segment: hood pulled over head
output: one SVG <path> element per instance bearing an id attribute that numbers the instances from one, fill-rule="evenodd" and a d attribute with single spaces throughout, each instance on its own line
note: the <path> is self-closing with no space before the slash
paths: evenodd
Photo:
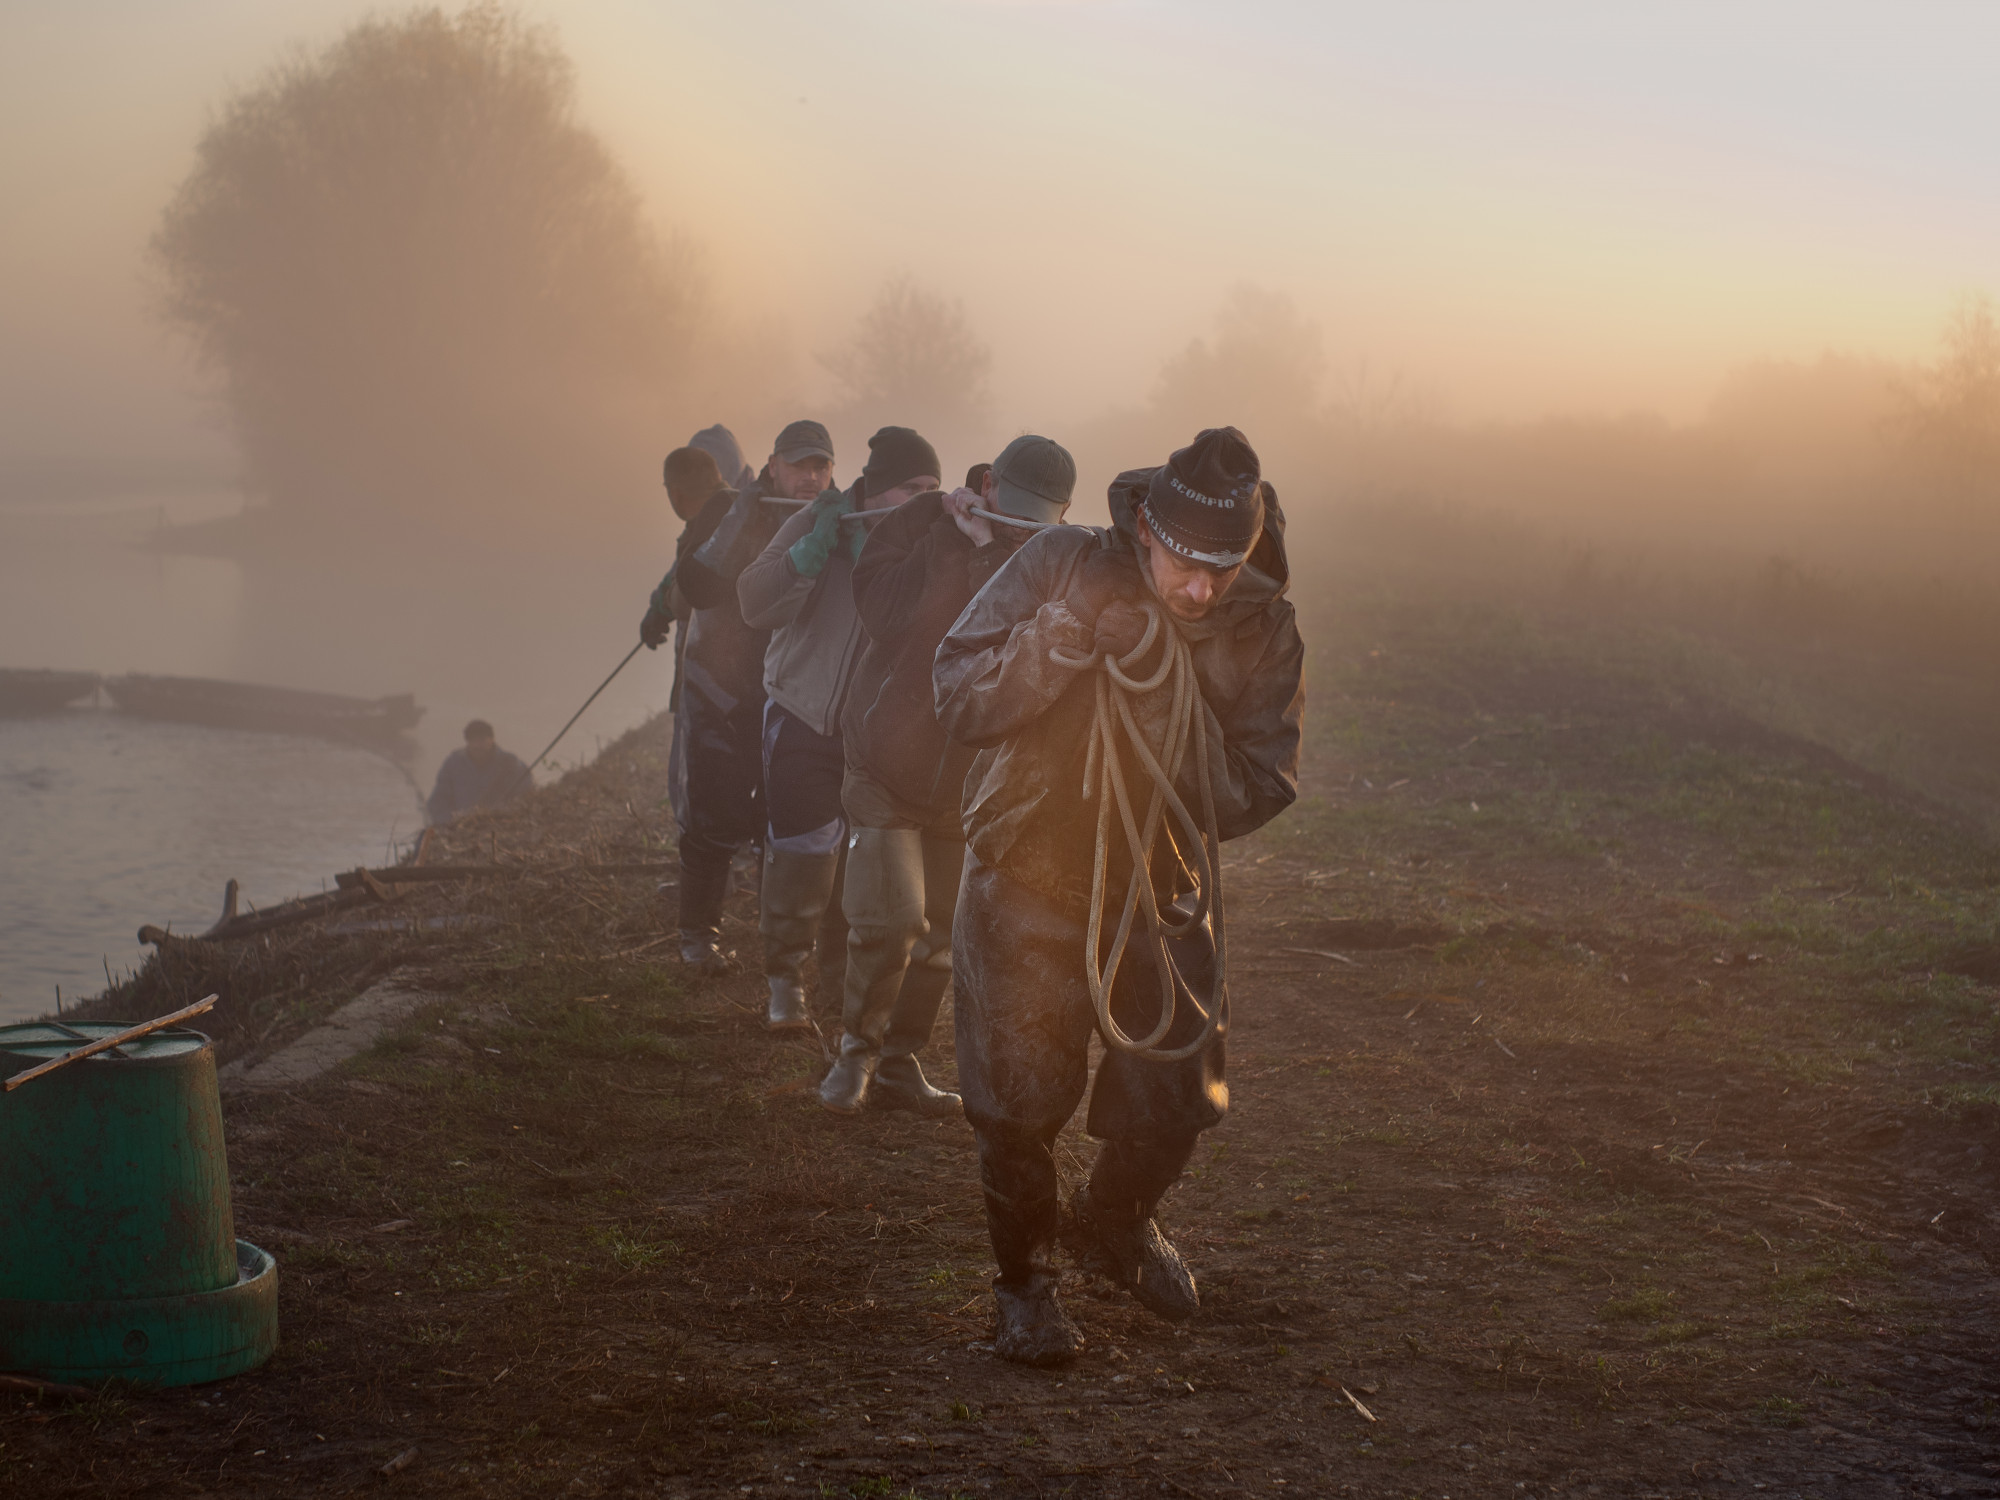
<path id="1" fill-rule="evenodd" d="M 719 423 L 698 431 L 689 440 L 688 447 L 706 452 L 714 459 L 720 478 L 734 488 L 741 488 L 753 476 L 742 455 L 740 446 L 730 429 Z"/>

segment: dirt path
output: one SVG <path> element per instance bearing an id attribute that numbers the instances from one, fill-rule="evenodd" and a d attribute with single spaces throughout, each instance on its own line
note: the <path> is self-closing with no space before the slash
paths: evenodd
<path id="1" fill-rule="evenodd" d="M 1679 692 L 1621 697 L 1627 677 L 1477 673 L 1474 705 L 1452 684 L 1453 658 L 1386 644 L 1416 664 L 1390 679 L 1363 648 L 1326 670 L 1306 800 L 1229 860 L 1239 965 L 1230 1055 L 1233 1107 L 1170 1200 L 1169 1225 L 1199 1274 L 1205 1312 L 1185 1329 L 1158 1324 L 1110 1288 L 1080 1280 L 1068 1292 L 1091 1349 L 1071 1372 L 1015 1370 L 988 1352 L 987 1257 L 967 1129 L 889 1115 L 840 1122 L 811 1102 L 817 1053 L 760 1032 L 754 978 L 690 988 L 644 959 L 546 959 L 527 946 L 426 976 L 439 998 L 368 1053 L 287 1095 L 235 1095 L 228 1106 L 239 1225 L 281 1257 L 284 1348 L 264 1373 L 201 1391 L 113 1395 L 77 1409 L 0 1406 L 0 1490 L 24 1496 L 258 1494 L 975 1496 L 2000 1494 L 1993 985 L 1945 970 L 1989 918 L 2000 859 L 1811 749 L 1687 711 Z M 606 950 L 631 950 L 658 921 L 642 890 L 604 908 Z M 745 952 L 755 941 L 740 903 L 730 933 Z"/>

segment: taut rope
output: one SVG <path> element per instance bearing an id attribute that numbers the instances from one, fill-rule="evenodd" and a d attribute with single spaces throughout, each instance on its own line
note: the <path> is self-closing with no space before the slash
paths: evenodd
<path id="1" fill-rule="evenodd" d="M 1051 647 L 1049 659 L 1061 666 L 1096 670 L 1094 719 L 1087 752 L 1083 797 L 1099 801 L 1087 932 L 1087 977 L 1101 1035 L 1110 1047 L 1155 1061 L 1170 1062 L 1190 1057 L 1208 1045 L 1227 1015 L 1226 942 L 1217 821 L 1208 747 L 1191 647 L 1165 618 L 1158 603 L 1142 601 L 1147 623 L 1141 642 L 1123 657 Z M 1152 1030 L 1140 1039 L 1127 1034 L 1111 1015 L 1114 982 L 1140 912 L 1145 917 L 1145 936 L 1160 982 L 1160 1010 Z M 1153 885 L 1151 856 L 1167 810 L 1179 824 L 1196 864 L 1193 910 L 1174 922 L 1161 915 Z M 1133 865 L 1123 910 L 1109 953 L 1099 959 L 1106 895 L 1108 847 L 1114 803 Z M 1166 941 L 1191 934 L 1212 917 L 1214 977 L 1206 998 L 1195 995 L 1172 960 Z M 1165 743 L 1157 757 L 1134 717 L 1132 702 L 1172 681 Z M 1119 752 L 1120 737 L 1134 750 L 1152 785 L 1143 821 L 1136 820 Z M 1192 739 L 1204 823 L 1199 827 L 1175 788 Z M 1183 996 L 1203 1020 L 1198 1036 L 1171 1050 L 1159 1046 L 1173 1026 Z M 1160 638 L 1165 637 L 1159 667 L 1145 680 L 1130 675 Z"/>

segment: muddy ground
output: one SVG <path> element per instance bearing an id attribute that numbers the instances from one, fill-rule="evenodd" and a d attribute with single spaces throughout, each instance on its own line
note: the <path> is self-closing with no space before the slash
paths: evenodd
<path id="1" fill-rule="evenodd" d="M 287 992 L 232 995 L 216 1025 L 228 1055 L 269 1051 L 367 978 L 397 967 L 448 995 L 355 1064 L 297 1091 L 229 1100 L 238 1231 L 279 1255 L 284 1346 L 265 1370 L 209 1388 L 0 1406 L 0 1488 L 15 1496 L 253 1494 L 987 1496 L 1979 1495 L 2000 1493 L 1995 1036 L 2000 851 L 1958 817 L 1736 714 L 1706 690 L 1699 651 L 1382 601 L 1316 610 L 1311 741 L 1301 806 L 1229 857 L 1233 944 L 1232 1115 L 1205 1140 L 1165 1217 L 1202 1283 L 1201 1317 L 1175 1329 L 1081 1276 L 1066 1291 L 1091 1347 L 1069 1372 L 1022 1371 L 991 1356 L 986 1248 L 968 1129 L 884 1114 L 843 1122 L 813 1102 L 817 1045 L 766 1038 L 754 976 L 696 985 L 660 957 L 661 907 L 645 877 L 546 885 L 589 919 L 544 935 L 513 906 L 450 943 L 405 936 L 319 948 Z M 591 815 L 557 839 L 563 857 L 658 857 L 662 742 L 654 725 L 555 789 Z M 494 859 L 553 857 L 517 816 L 482 834 Z M 478 915 L 492 890 L 426 893 L 437 914 Z M 754 909 L 741 897 L 729 936 L 751 954 Z"/>

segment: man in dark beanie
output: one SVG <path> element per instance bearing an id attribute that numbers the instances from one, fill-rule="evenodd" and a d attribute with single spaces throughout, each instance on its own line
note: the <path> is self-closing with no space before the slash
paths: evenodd
<path id="1" fill-rule="evenodd" d="M 1107 656 L 1153 688 L 1135 695 L 1133 719 L 1157 760 L 1168 740 L 1172 685 L 1163 653 L 1181 646 L 1147 630 L 1153 618 L 1189 650 L 1195 688 L 1186 727 L 1206 748 L 1182 757 L 1174 791 L 1195 816 L 1212 804 L 1217 838 L 1238 838 L 1261 826 L 1295 800 L 1304 651 L 1288 600 L 1282 513 L 1241 433 L 1210 428 L 1159 468 L 1126 471 L 1110 486 L 1110 529 L 1058 528 L 1035 535 L 974 599 L 939 647 L 933 674 L 939 720 L 949 736 L 980 751 L 965 788 L 968 857 L 954 930 L 953 984 L 960 1089 L 979 1143 L 982 1186 L 996 1260 L 997 1353 L 1044 1366 L 1074 1359 L 1083 1339 L 1059 1302 L 1051 1253 L 1059 1235 L 1081 1262 L 1107 1273 L 1158 1315 L 1178 1322 L 1199 1307 L 1194 1280 L 1153 1215 L 1202 1132 L 1221 1121 L 1229 1099 L 1222 1071 L 1226 1006 L 1216 966 L 1214 918 L 1197 919 L 1189 868 L 1207 861 L 1176 835 L 1137 870 L 1123 835 L 1106 843 L 1107 937 L 1143 881 L 1162 916 L 1188 919 L 1157 948 L 1129 946 L 1109 988 L 1108 1011 L 1128 1042 L 1162 1018 L 1160 954 L 1174 969 L 1171 1023 L 1156 1049 L 1188 1053 L 1170 1060 L 1107 1044 L 1092 1090 L 1086 1129 L 1102 1143 L 1088 1183 L 1063 1211 L 1052 1145 L 1086 1090 L 1094 1010 L 1086 935 L 1107 769 L 1090 758 Z M 1144 809 L 1148 771 L 1128 739 L 1116 759 Z M 1204 989 L 1218 1023 L 1211 1032 L 1191 1002 Z M 1208 764 L 1207 803 L 1197 767 Z"/>
<path id="2" fill-rule="evenodd" d="M 874 528 L 854 572 L 855 602 L 867 640 L 842 719 L 846 766 L 842 800 L 850 826 L 843 892 L 849 934 L 839 1058 L 820 1085 L 821 1102 L 836 1113 L 853 1114 L 866 1103 L 938 1116 L 959 1113 L 961 1099 L 928 1083 L 917 1054 L 928 1043 L 951 971 L 951 930 L 965 854 L 960 801 L 974 752 L 949 740 L 936 721 L 931 672 L 938 644 L 977 592 L 1035 531 L 1060 522 L 1073 490 L 1076 466 L 1066 450 L 1046 437 L 1024 436 L 1013 440 L 994 463 L 976 465 L 967 478 L 980 488 L 918 495 Z"/>
<path id="3" fill-rule="evenodd" d="M 732 437 L 717 466 L 735 488 L 717 492 L 692 525 L 673 574 L 676 592 L 692 606 L 675 723 L 675 748 L 685 769 L 684 788 L 674 807 L 679 833 L 680 882 L 679 933 L 681 958 L 697 974 L 718 974 L 732 967 L 721 947 L 721 915 L 729 892 L 731 864 L 737 852 L 761 839 L 764 825 L 761 765 L 763 664 L 769 632 L 744 622 L 735 590 L 739 574 L 795 509 L 827 487 L 833 472 L 833 446 L 824 426 L 804 419 L 783 428 L 762 471 L 752 476 L 736 453 Z M 727 430 L 716 426 L 696 435 L 689 446 L 714 454 Z"/>
<path id="4" fill-rule="evenodd" d="M 769 994 L 766 1026 L 777 1031 L 810 1026 L 802 967 L 818 933 L 822 983 L 835 981 L 844 969 L 845 934 L 836 894 L 847 828 L 840 801 L 844 764 L 840 735 L 841 715 L 864 642 L 852 586 L 853 568 L 867 541 L 863 515 L 883 515 L 939 483 L 940 463 L 929 443 L 908 428 L 884 427 L 870 441 L 870 456 L 861 478 L 846 491 L 829 488 L 784 523 L 737 581 L 737 596 L 747 625 L 772 632 L 762 677 L 766 706 L 762 743 L 767 822 L 760 921 Z"/>

